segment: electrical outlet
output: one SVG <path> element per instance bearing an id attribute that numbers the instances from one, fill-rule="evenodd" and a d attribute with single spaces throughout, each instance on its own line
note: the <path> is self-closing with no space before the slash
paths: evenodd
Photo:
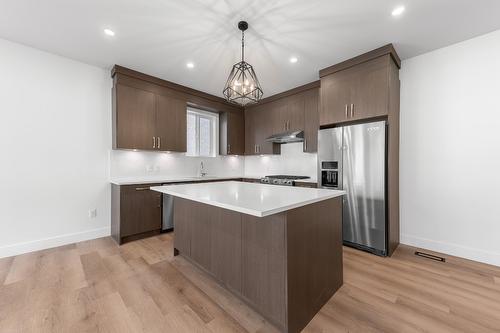
<path id="1" fill-rule="evenodd" d="M 153 172 L 154 169 L 152 165 L 147 165 L 146 168 L 146 172 L 150 173 Z"/>
<path id="2" fill-rule="evenodd" d="M 88 217 L 91 219 L 93 219 L 97 217 L 97 209 L 92 209 L 88 211 Z"/>

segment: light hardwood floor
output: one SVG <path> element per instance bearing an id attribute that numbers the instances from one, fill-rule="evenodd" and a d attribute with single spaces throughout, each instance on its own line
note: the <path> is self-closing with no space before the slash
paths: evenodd
<path id="1" fill-rule="evenodd" d="M 212 279 L 182 258 L 172 256 L 172 234 L 166 234 L 126 244 L 119 248 L 109 237 L 9 258 L 0 259 L 0 332 L 229 332 L 277 332 L 263 318 L 218 285 Z M 306 332 L 500 332 L 500 268 L 451 257 L 445 264 L 415 257 L 412 248 L 401 246 L 392 258 L 381 258 L 348 248 L 344 248 L 344 285 L 305 328 Z"/>

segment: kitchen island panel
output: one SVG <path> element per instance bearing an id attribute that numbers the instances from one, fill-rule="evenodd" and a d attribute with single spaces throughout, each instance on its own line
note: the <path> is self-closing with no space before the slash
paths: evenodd
<path id="1" fill-rule="evenodd" d="M 238 293 L 242 293 L 242 267 L 241 263 L 242 251 L 242 215 L 237 212 L 220 209 L 220 218 L 217 220 L 213 220 L 211 228 L 211 257 L 212 271 L 216 278 L 232 290 Z"/>
<path id="2" fill-rule="evenodd" d="M 174 227 L 175 231 L 174 242 L 174 254 L 176 255 L 180 252 L 187 256 L 191 256 L 191 223 L 195 217 L 194 211 L 192 208 L 194 203 L 187 200 L 185 200 L 174 198 Z"/>
<path id="3" fill-rule="evenodd" d="M 285 229 L 286 217 L 286 213 L 282 213 L 260 218 L 244 214 L 242 216 L 242 295 L 258 309 L 266 314 L 266 316 L 276 324 L 283 324 L 286 320 L 286 284 L 285 266 L 286 260 Z"/>
<path id="4" fill-rule="evenodd" d="M 342 197 L 338 196 L 264 217 L 259 217 L 179 197 L 174 197 L 174 253 L 185 257 L 202 268 L 216 279 L 222 285 L 252 307 L 282 332 L 300 332 L 342 284 Z"/>
<path id="5" fill-rule="evenodd" d="M 288 303 L 288 330 L 293 333 L 302 330 L 311 319 L 342 285 L 343 281 L 342 240 L 342 215 L 337 213 L 342 211 L 342 201 L 340 197 L 335 199 L 323 201 L 288 211 L 287 216 L 286 244 L 290 244 L 287 249 L 287 298 L 294 301 Z"/>

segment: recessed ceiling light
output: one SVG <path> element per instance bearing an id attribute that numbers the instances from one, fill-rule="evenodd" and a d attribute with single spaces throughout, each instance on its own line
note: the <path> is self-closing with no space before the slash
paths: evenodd
<path id="1" fill-rule="evenodd" d="M 405 10 L 405 7 L 403 6 L 398 6 L 400 7 L 396 7 L 392 12 L 392 16 L 398 16 L 402 14 Z"/>
<path id="2" fill-rule="evenodd" d="M 296 57 L 291 57 L 289 61 L 292 63 L 297 63 L 298 62 L 298 58 Z"/>
<path id="3" fill-rule="evenodd" d="M 106 28 L 105 30 L 104 28 L 104 33 L 109 36 L 115 36 L 115 32 L 113 30 Z"/>
<path id="4" fill-rule="evenodd" d="M 186 64 L 186 67 L 190 69 L 194 68 L 195 65 L 193 64 L 195 63 L 189 62 Z"/>

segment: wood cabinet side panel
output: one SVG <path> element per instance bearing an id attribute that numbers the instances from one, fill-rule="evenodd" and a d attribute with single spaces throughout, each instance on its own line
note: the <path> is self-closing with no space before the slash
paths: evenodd
<path id="1" fill-rule="evenodd" d="M 395 251 L 399 244 L 400 240 L 399 183 L 399 151 L 400 129 L 400 90 L 399 69 L 395 64 L 391 64 L 390 72 L 389 107 L 389 111 L 388 122 L 389 126 L 388 141 L 388 209 L 388 251 L 389 257 Z"/>
<path id="2" fill-rule="evenodd" d="M 287 257 L 287 267 L 288 287 L 287 291 L 288 305 L 288 332 L 296 332 L 302 330 L 313 317 L 341 286 L 343 282 L 342 233 L 342 198 L 338 197 L 288 211 L 286 219 Z"/>
<path id="3" fill-rule="evenodd" d="M 120 225 L 121 221 L 120 210 L 120 186 L 115 184 L 111 184 L 111 236 L 118 244 L 122 244 L 120 233 Z"/>

